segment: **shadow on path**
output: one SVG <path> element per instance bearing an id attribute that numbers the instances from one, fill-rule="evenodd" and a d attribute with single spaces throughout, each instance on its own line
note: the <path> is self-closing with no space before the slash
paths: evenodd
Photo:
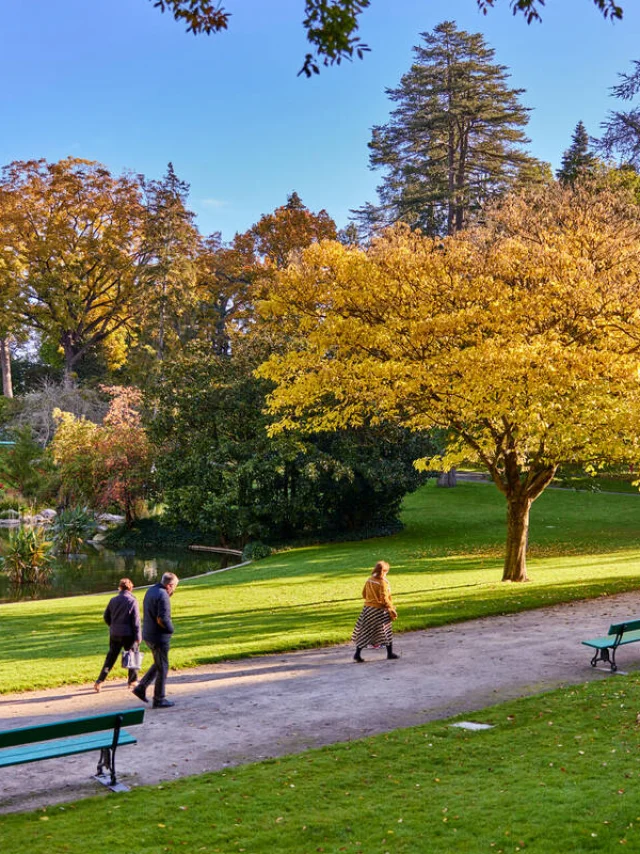
<path id="1" fill-rule="evenodd" d="M 381 650 L 365 650 L 366 666 L 353 664 L 351 646 L 344 645 L 207 665 L 169 675 L 168 695 L 177 702 L 174 709 L 147 711 L 144 724 L 136 729 L 138 744 L 120 749 L 117 762 L 123 782 L 133 787 L 292 753 L 478 710 L 502 701 L 594 679 L 617 678 L 606 669 L 590 668 L 590 651 L 579 641 L 605 633 L 610 623 L 640 614 L 640 594 L 632 592 L 511 615 L 483 619 L 400 635 L 393 646 L 402 656 L 396 661 L 387 661 Z M 28 809 L 102 793 L 102 788 L 90 779 L 98 757 L 89 754 L 0 770 L 0 812 Z M 126 688 L 124 678 L 110 680 L 99 695 L 87 687 L 56 688 L 0 698 L 0 730 L 140 705 Z M 640 644 L 620 648 L 618 675 L 640 668 Z"/>

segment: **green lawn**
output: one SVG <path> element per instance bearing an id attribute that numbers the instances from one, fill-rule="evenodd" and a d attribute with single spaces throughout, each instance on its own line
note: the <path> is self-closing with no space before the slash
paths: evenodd
<path id="1" fill-rule="evenodd" d="M 470 733 L 440 722 L 356 742 L 117 795 L 111 794 L 21 815 L 0 816 L 3 852 L 145 854 L 168 851 L 300 854 L 466 852 L 607 852 L 640 848 L 640 813 L 635 796 L 640 772 L 638 676 L 617 677 L 494 707 L 465 717 L 492 724 L 494 729 Z M 178 630 L 172 660 L 179 666 L 233 656 L 347 640 L 360 606 L 359 592 L 365 575 L 376 558 L 388 558 L 401 629 L 416 628 L 638 587 L 640 580 L 640 498 L 632 496 L 549 491 L 534 505 L 529 585 L 500 585 L 505 504 L 492 485 L 467 483 L 454 490 L 437 490 L 432 484 L 406 500 L 404 533 L 385 540 L 298 549 L 246 568 L 180 585 L 173 603 Z M 0 606 L 0 682 L 3 690 L 94 679 L 106 646 L 106 630 L 99 621 L 107 596 Z"/>
<path id="2" fill-rule="evenodd" d="M 614 477 L 610 477 L 603 475 L 593 477 L 577 474 L 572 474 L 556 478 L 555 484 L 559 487 L 579 490 L 624 493 L 639 495 L 638 487 L 633 484 L 638 475 L 631 475 Z"/>
<path id="3" fill-rule="evenodd" d="M 372 563 L 382 558 L 392 563 L 390 579 L 400 616 L 395 628 L 399 631 L 429 627 L 480 616 L 517 611 L 549 604 L 640 587 L 640 497 L 554 490 L 547 492 L 533 505 L 529 570 L 532 582 L 521 585 L 500 584 L 505 524 L 505 501 L 492 484 L 463 483 L 454 490 L 437 489 L 432 482 L 404 502 L 405 531 L 390 538 L 303 548 L 283 553 L 244 568 L 181 584 L 172 602 L 177 630 L 172 651 L 172 665 L 177 668 L 240 656 L 347 642 L 361 603 L 360 590 Z M 95 680 L 107 646 L 107 631 L 100 617 L 109 596 L 99 595 L 0 606 L 0 693 Z"/>
<path id="4" fill-rule="evenodd" d="M 493 725 L 494 729 L 472 732 L 451 728 L 450 722 L 439 722 L 316 751 L 132 791 L 125 795 L 110 794 L 26 814 L 0 816 L 0 836 L 3 852 L 104 854 L 158 854 L 162 852 L 246 852 L 250 854 L 340 854 L 404 854 L 480 854 L 582 852 L 638 851 L 640 847 L 640 811 L 637 798 L 640 767 L 638 740 L 638 683 L 636 677 L 614 677 L 604 681 L 493 707 L 470 717 Z"/>

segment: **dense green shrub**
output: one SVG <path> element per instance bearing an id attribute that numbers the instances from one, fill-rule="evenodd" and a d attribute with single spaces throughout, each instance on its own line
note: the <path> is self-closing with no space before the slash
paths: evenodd
<path id="1" fill-rule="evenodd" d="M 216 545 L 216 538 L 209 534 L 204 533 L 184 525 L 172 525 L 166 519 L 154 517 L 136 520 L 131 527 L 120 526 L 107 532 L 103 541 L 104 545 L 112 549 L 141 548 L 157 549 L 174 548 L 186 548 L 191 545 Z"/>
<path id="2" fill-rule="evenodd" d="M 16 443 L 12 446 L 0 448 L 0 477 L 2 481 L 17 490 L 27 499 L 37 497 L 41 492 L 50 472 L 50 464 L 42 447 L 34 438 L 30 427 L 23 427 L 8 432 L 8 436 Z"/>
<path id="3" fill-rule="evenodd" d="M 259 560 L 268 557 L 272 554 L 272 548 L 268 545 L 259 541 L 252 541 L 245 546 L 242 553 L 242 561 Z"/>
<path id="4" fill-rule="evenodd" d="M 432 454 L 436 448 L 431 437 L 391 427 L 365 427 L 309 436 L 294 432 L 270 438 L 267 432 L 269 418 L 264 413 L 269 385 L 253 377 L 251 360 L 213 356 L 199 352 L 184 356 L 180 364 L 167 365 L 165 381 L 148 408 L 155 413 L 150 427 L 156 446 L 162 450 L 156 462 L 158 480 L 169 519 L 207 533 L 223 544 L 240 544 L 257 539 L 269 543 L 339 535 L 391 524 L 397 519 L 402 498 L 426 478 L 414 470 L 413 460 Z"/>

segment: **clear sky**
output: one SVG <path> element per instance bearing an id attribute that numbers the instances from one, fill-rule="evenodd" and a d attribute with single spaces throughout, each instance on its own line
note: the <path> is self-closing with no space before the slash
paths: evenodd
<path id="1" fill-rule="evenodd" d="M 227 241 L 285 202 L 294 189 L 312 210 L 326 209 L 342 227 L 348 222 L 349 210 L 376 199 L 377 174 L 369 170 L 367 145 L 372 125 L 385 123 L 391 106 L 384 87 L 395 87 L 411 62 L 411 49 L 421 34 L 448 18 L 470 32 L 482 32 L 500 63 L 510 68 L 512 86 L 527 89 L 521 101 L 533 110 L 528 130 L 533 154 L 557 167 L 577 122 L 582 119 L 591 135 L 598 135 L 600 123 L 614 103 L 608 92 L 619 72 L 631 70 L 631 60 L 640 58 L 640 2 L 622 0 L 626 15 L 622 22 L 606 22 L 590 0 L 548 0 L 541 25 L 510 14 L 508 0 L 497 0 L 497 8 L 483 17 L 473 0 L 372 0 L 372 7 L 363 14 L 360 36 L 373 50 L 364 60 L 324 70 L 311 80 L 296 76 L 307 50 L 302 24 L 304 0 L 223 0 L 232 15 L 229 30 L 209 37 L 189 35 L 170 15 L 163 15 L 147 0 L 1 0 L 0 92 L 0 164 L 39 157 L 54 160 L 70 155 L 103 162 L 114 173 L 128 170 L 159 179 L 171 160 L 179 176 L 191 184 L 190 205 L 204 234 L 220 230 Z"/>

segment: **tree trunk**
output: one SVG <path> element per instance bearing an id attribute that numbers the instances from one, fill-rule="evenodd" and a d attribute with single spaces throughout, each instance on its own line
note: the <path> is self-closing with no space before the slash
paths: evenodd
<path id="1" fill-rule="evenodd" d="M 457 471 L 455 468 L 449 469 L 451 470 L 441 472 L 438 477 L 437 482 L 437 486 L 440 487 L 449 488 L 457 486 Z"/>
<path id="2" fill-rule="evenodd" d="M 5 336 L 0 339 L 0 367 L 2 375 L 2 384 L 3 396 L 7 398 L 13 398 L 12 377 L 11 369 L 10 342 L 9 336 Z"/>
<path id="3" fill-rule="evenodd" d="M 502 581 L 522 582 L 528 580 L 526 569 L 526 555 L 528 540 L 529 517 L 531 504 L 531 499 L 519 495 L 506 498 L 508 502 L 507 511 L 507 532 L 505 560 Z"/>
<path id="4" fill-rule="evenodd" d="M 61 337 L 61 342 L 64 355 L 64 370 L 63 383 L 66 389 L 73 385 L 73 378 L 74 368 L 77 356 L 73 345 L 72 338 L 70 333 L 64 332 Z"/>

